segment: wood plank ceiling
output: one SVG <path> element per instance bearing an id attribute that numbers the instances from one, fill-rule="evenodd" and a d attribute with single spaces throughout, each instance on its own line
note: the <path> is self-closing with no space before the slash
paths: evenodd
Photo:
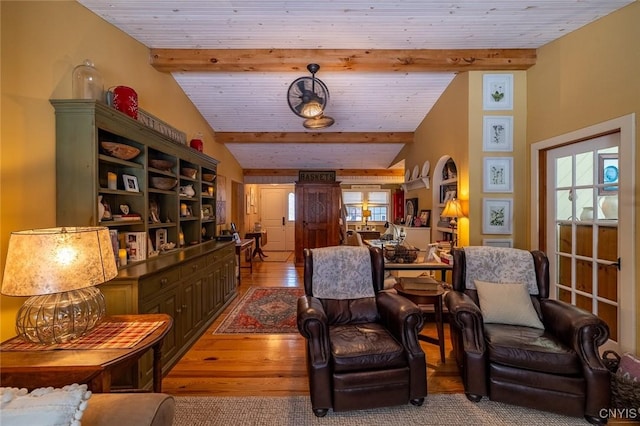
<path id="1" fill-rule="evenodd" d="M 285 182 L 300 169 L 337 169 L 343 178 L 349 176 L 356 180 L 403 181 L 403 163 L 392 164 L 404 144 L 413 142 L 413 133 L 458 71 L 474 70 L 524 70 L 535 64 L 537 48 L 629 4 L 633 0 L 464 0 L 294 1 L 272 0 L 184 0 L 180 1 L 160 0 L 77 0 L 84 6 L 150 48 L 150 63 L 159 71 L 170 72 L 216 133 L 216 142 L 225 143 L 245 171 L 245 182 Z M 336 120 L 332 127 L 314 132 L 306 131 L 301 124 L 303 120 L 292 113 L 286 101 L 287 88 L 296 78 L 310 75 L 305 67 L 313 61 L 321 66 L 317 76 L 328 86 L 331 96 L 326 113 Z"/>

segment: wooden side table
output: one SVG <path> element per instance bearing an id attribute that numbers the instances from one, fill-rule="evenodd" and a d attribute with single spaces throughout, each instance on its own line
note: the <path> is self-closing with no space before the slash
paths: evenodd
<path id="1" fill-rule="evenodd" d="M 255 238 L 255 246 L 252 257 L 259 256 L 260 260 L 264 260 L 264 257 L 269 257 L 262 251 L 261 244 L 266 246 L 267 242 L 267 235 L 266 231 L 261 231 L 257 232 L 248 232 L 245 234 L 245 238 Z"/>
<path id="2" fill-rule="evenodd" d="M 134 346 L 129 348 L 101 349 L 73 349 L 74 341 L 65 344 L 63 349 L 4 350 L 3 349 L 20 337 L 13 338 L 0 344 L 2 364 L 0 371 L 0 381 L 4 387 L 22 387 L 30 389 L 49 386 L 58 387 L 74 383 L 87 384 L 92 392 L 111 392 L 112 371 L 118 367 L 135 362 L 151 348 L 153 352 L 153 392 L 162 392 L 162 368 L 161 351 L 163 340 L 173 325 L 173 318 L 165 314 L 145 314 L 143 315 L 116 315 L 103 318 L 101 324 L 105 322 L 118 323 L 163 322 Z"/>
<path id="3" fill-rule="evenodd" d="M 443 296 L 445 293 L 444 289 L 439 285 L 437 290 L 407 290 L 403 288 L 401 284 L 397 283 L 394 287 L 398 294 L 412 301 L 418 305 L 433 305 L 434 309 L 436 326 L 438 338 L 421 334 L 418 337 L 419 339 L 439 346 L 441 359 L 442 363 L 445 363 L 445 348 L 443 320 Z M 423 310 L 423 316 L 426 314 Z"/>

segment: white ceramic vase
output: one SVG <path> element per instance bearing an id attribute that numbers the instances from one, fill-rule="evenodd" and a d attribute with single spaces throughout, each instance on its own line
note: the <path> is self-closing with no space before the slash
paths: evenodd
<path id="1" fill-rule="evenodd" d="M 100 222 L 104 216 L 105 211 L 105 207 L 102 201 L 103 196 L 102 195 L 98 195 L 98 222 Z"/>
<path id="2" fill-rule="evenodd" d="M 581 212 L 580 215 L 580 220 L 583 221 L 588 220 L 592 220 L 593 218 L 593 207 L 584 207 Z"/>
<path id="3" fill-rule="evenodd" d="M 600 207 L 604 215 L 605 219 L 618 219 L 618 198 L 615 194 L 610 196 L 606 196 L 602 197 L 600 203 Z"/>

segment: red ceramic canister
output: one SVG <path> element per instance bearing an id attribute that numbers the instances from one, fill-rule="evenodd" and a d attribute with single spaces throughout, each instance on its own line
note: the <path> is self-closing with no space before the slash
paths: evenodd
<path id="1" fill-rule="evenodd" d="M 203 152 L 203 141 L 200 139 L 192 139 L 190 142 L 190 147 L 200 152 Z"/>
<path id="2" fill-rule="evenodd" d="M 113 106 L 118 110 L 128 115 L 134 119 L 137 119 L 138 115 L 138 99 L 137 94 L 134 89 L 124 86 L 118 86 L 113 89 Z"/>

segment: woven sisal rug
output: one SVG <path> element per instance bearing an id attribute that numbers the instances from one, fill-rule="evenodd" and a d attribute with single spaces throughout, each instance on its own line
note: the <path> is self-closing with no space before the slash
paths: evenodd
<path id="1" fill-rule="evenodd" d="M 472 403 L 462 394 L 434 394 L 427 397 L 423 406 L 419 407 L 408 405 L 377 409 L 336 413 L 330 410 L 325 418 L 317 418 L 312 414 L 309 396 L 277 397 L 176 397 L 176 413 L 173 426 L 237 425 L 266 426 L 284 425 L 299 426 L 310 425 L 333 426 L 443 425 L 543 425 L 547 426 L 562 425 L 584 425 L 588 424 L 584 419 L 568 417 L 554 414 L 490 401 L 485 398 L 478 403 Z"/>
<path id="2" fill-rule="evenodd" d="M 270 287 L 251 287 L 228 316 L 215 331 L 214 334 L 225 333 L 262 333 L 266 334 L 297 333 L 296 316 L 297 300 L 303 293 L 302 288 Z"/>

